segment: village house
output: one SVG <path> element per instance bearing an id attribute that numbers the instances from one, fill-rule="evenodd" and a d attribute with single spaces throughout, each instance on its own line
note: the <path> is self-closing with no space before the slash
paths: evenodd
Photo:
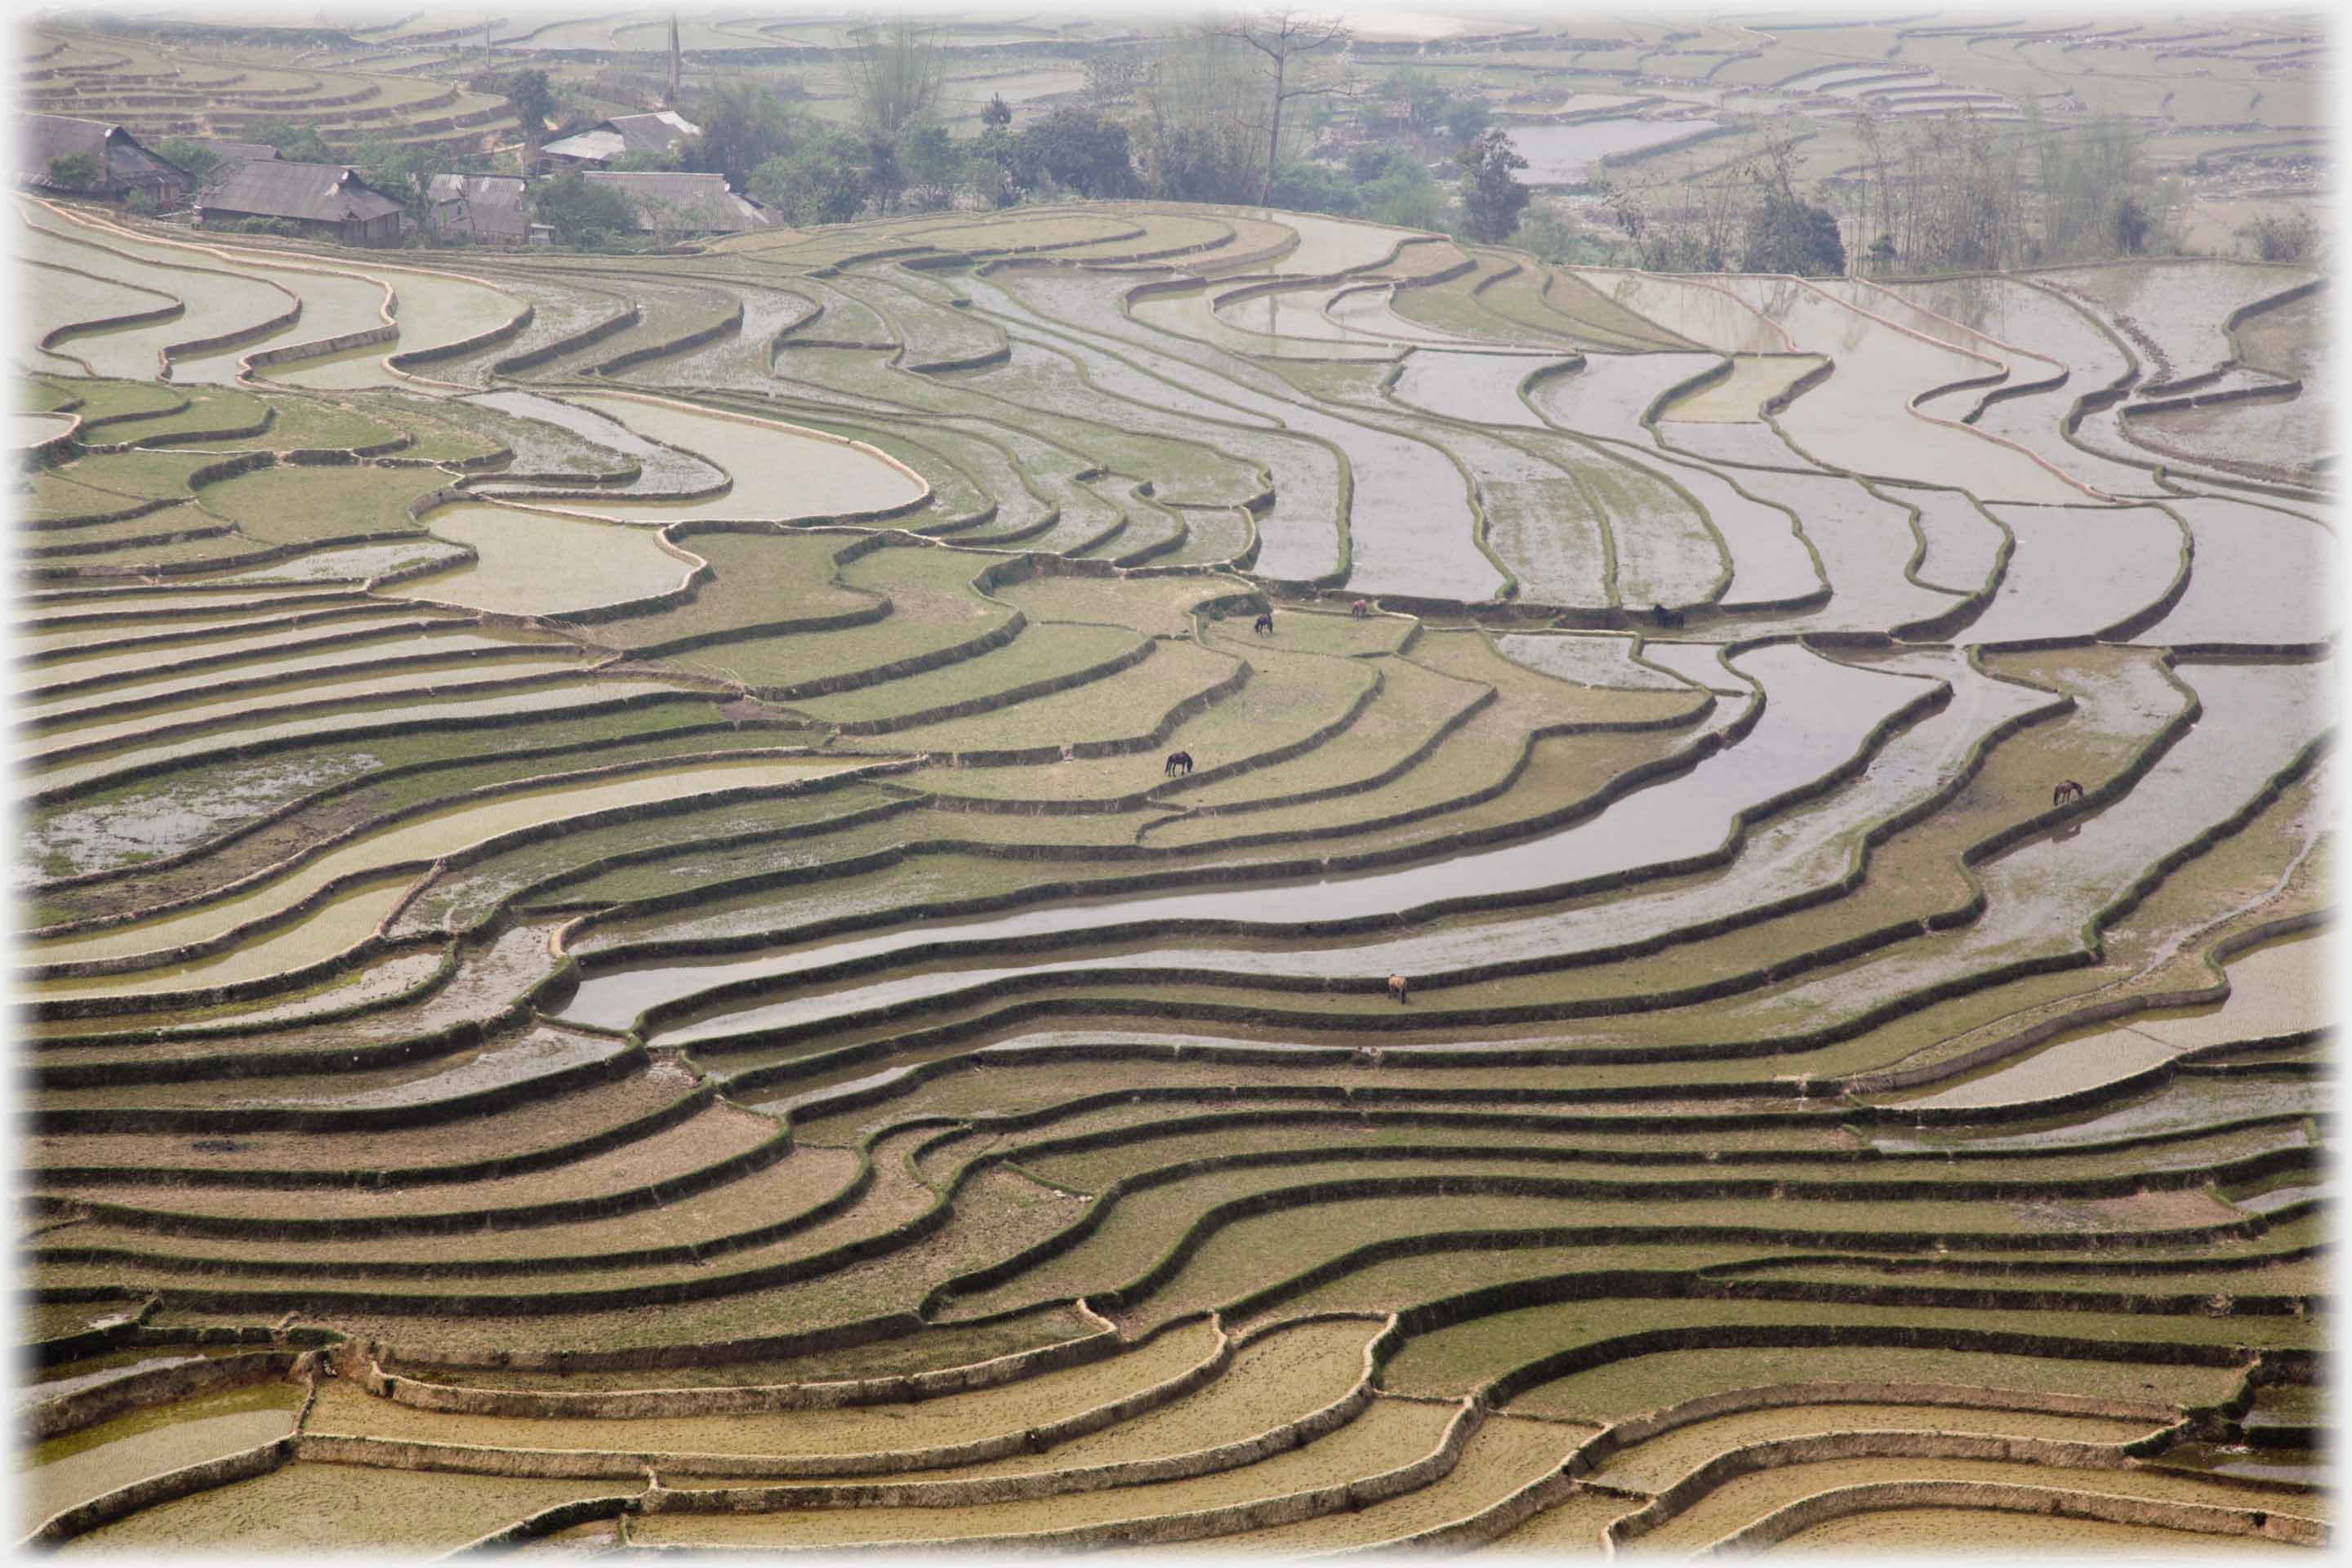
<path id="1" fill-rule="evenodd" d="M 667 239 L 750 232 L 774 226 L 772 214 L 759 203 L 730 190 L 722 174 L 708 174 L 589 172 L 583 178 L 593 184 L 615 191 L 627 203 L 635 229 Z"/>
<path id="2" fill-rule="evenodd" d="M 624 155 L 635 153 L 673 153 L 690 137 L 699 134 L 701 128 L 672 110 L 665 110 L 607 119 L 585 130 L 545 143 L 539 151 L 540 171 L 558 174 L 576 170 L 604 170 Z"/>
<path id="3" fill-rule="evenodd" d="M 121 201 L 135 194 L 158 207 L 173 205 L 184 198 L 196 183 L 189 173 L 149 150 L 121 124 L 32 112 L 18 116 L 18 183 L 35 190 Z M 95 182 L 62 186 L 51 171 L 58 160 L 77 155 L 88 158 L 98 171 Z"/>
<path id="4" fill-rule="evenodd" d="M 520 245 L 545 241 L 545 226 L 533 225 L 524 180 L 517 175 L 446 174 L 432 175 L 427 182 L 425 226 L 436 239 L 480 245 Z M 534 227 L 543 232 L 534 237 Z"/>
<path id="5" fill-rule="evenodd" d="M 250 218 L 278 219 L 295 224 L 304 236 L 355 246 L 386 246 L 399 243 L 403 213 L 401 204 L 370 185 L 349 165 L 256 160 L 236 164 L 198 195 L 195 205 L 200 221 L 208 226 Z"/>

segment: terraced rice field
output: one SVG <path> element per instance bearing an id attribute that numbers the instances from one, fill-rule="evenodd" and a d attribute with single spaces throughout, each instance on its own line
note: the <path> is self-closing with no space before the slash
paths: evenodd
<path id="1" fill-rule="evenodd" d="M 1288 1556 L 1397 1545 L 1591 1554 L 1940 1547 L 1990 1554 L 2315 1550 L 2333 1514 L 2312 1449 L 2326 1423 L 2336 543 L 2313 268 L 2195 259 L 1892 284 L 1580 268 L 1353 219 L 1128 201 L 898 217 L 628 260 L 545 251 L 398 256 L 209 233 L 20 196 L 20 443 L 71 438 L 19 479 L 16 895 L 26 1356 L 18 1536 L 74 1550 L 1142 1548 Z M 1739 90 L 1802 106 L 1833 144 L 1865 99 L 1892 114 L 2071 91 L 2179 118 L 2296 99 L 2283 26 L 2152 38 L 1752 17 L 1562 46 L 1466 34 L 1432 69 L 1488 71 L 1561 182 L 1601 154 L 1692 160 Z M 213 93 L 215 131 L 313 101 L 331 142 L 387 112 L 419 139 L 497 135 L 499 100 L 372 68 L 497 33 L 501 56 L 650 47 L 651 14 L 535 23 L 382 17 L 316 60 L 210 60 L 57 26 L 25 36 L 27 79 L 47 106 Z M 1008 21 L 955 100 L 1076 90 L 1063 32 Z M 698 54 L 802 48 L 825 92 L 843 27 L 715 16 L 688 26 Z M 2262 395 L 2182 405 L 2216 371 Z"/>

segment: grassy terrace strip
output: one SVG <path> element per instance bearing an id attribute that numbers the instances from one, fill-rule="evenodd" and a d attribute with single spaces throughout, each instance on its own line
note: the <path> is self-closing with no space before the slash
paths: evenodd
<path id="1" fill-rule="evenodd" d="M 1574 263 L 1333 216 L 1132 200 L 934 214 L 609 253 L 435 244 L 423 263 L 58 200 L 26 207 L 35 350 L 17 402 L 55 448 L 19 473 L 22 820 L 28 1533 L 91 1548 L 1013 1548 L 1737 1550 L 1966 1534 L 2044 1552 L 2074 1540 L 2317 1542 L 2331 1302 L 2324 940 L 2333 861 L 2325 464 L 2294 463 L 2327 408 L 2318 271 L 2193 259 L 1894 282 L 1643 273 L 1597 228 Z M 2152 169 L 2217 166 L 2312 118 L 2305 44 L 2252 26 L 1957 28 L 1933 16 L 1812 29 L 1654 23 L 1355 46 L 1373 89 L 1405 60 L 1517 122 L 1548 174 L 1595 157 L 1619 126 L 1807 114 L 1796 187 L 1872 162 L 1855 126 L 2067 83 L 2095 117 L 2286 120 L 2259 132 L 2146 132 Z M 522 134 L 504 103 L 458 84 L 460 43 L 594 96 L 595 53 L 661 47 L 667 17 L 634 16 L 451 35 L 428 15 L 301 46 L 41 26 L 18 53 L 37 102 L 158 136 L 237 136 L 292 113 L 342 148 L 372 133 L 465 152 Z M 1044 114 L 1106 44 L 1046 25 L 939 36 L 947 105 Z M 852 38 L 836 21 L 688 20 L 688 75 L 789 68 L 838 109 Z M 1731 176 L 1735 129 L 1652 154 L 1711 189 Z M 2192 221 L 2226 177 L 2182 174 Z"/>

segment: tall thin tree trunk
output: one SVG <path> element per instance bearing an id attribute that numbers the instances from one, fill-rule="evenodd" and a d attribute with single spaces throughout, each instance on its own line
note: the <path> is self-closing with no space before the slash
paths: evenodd
<path id="1" fill-rule="evenodd" d="M 1284 79 L 1287 59 L 1282 55 L 1273 55 L 1275 79 L 1270 118 L 1269 143 L 1265 173 L 1259 201 L 1262 206 L 1270 206 L 1272 191 L 1276 176 L 1284 98 Z"/>

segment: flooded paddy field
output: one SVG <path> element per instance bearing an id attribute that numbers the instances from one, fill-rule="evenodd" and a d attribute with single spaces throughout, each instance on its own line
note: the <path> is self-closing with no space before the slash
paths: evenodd
<path id="1" fill-rule="evenodd" d="M 20 1537 L 77 1552 L 610 1551 L 1122 1549 L 1284 1557 L 1409 1546 L 1580 1555 L 1932 1548 L 1982 1557 L 2311 1551 L 2333 1509 L 2308 1446 L 2332 1421 L 2334 528 L 2324 267 L 2202 256 L 1932 276 L 1833 276 L 1640 270 L 1610 193 L 1717 190 L 1755 124 L 1788 110 L 1797 189 L 1868 167 L 1867 136 L 1966 109 L 2007 136 L 2109 109 L 2137 117 L 2198 223 L 2235 163 L 2309 142 L 2315 23 L 1639 18 L 1495 20 L 1367 19 L 1349 57 L 1377 84 L 1411 69 L 1499 117 L 1573 244 L 1214 203 L 1077 198 L 760 228 L 626 247 L 343 247 L 29 190 L 19 197 L 19 649 Z M 340 156 L 385 129 L 429 159 L 529 139 L 475 68 L 541 63 L 583 105 L 615 50 L 659 51 L 669 18 L 641 9 L 580 20 L 380 15 L 295 48 L 37 20 L 18 39 L 21 85 L 43 110 L 235 141 L 301 115 Z M 1015 143 L 1087 92 L 1110 26 L 1059 14 L 940 26 L 957 135 L 1002 91 Z M 838 18 L 681 17 L 689 119 L 715 68 L 802 75 L 812 114 L 847 123 L 856 26 Z"/>

